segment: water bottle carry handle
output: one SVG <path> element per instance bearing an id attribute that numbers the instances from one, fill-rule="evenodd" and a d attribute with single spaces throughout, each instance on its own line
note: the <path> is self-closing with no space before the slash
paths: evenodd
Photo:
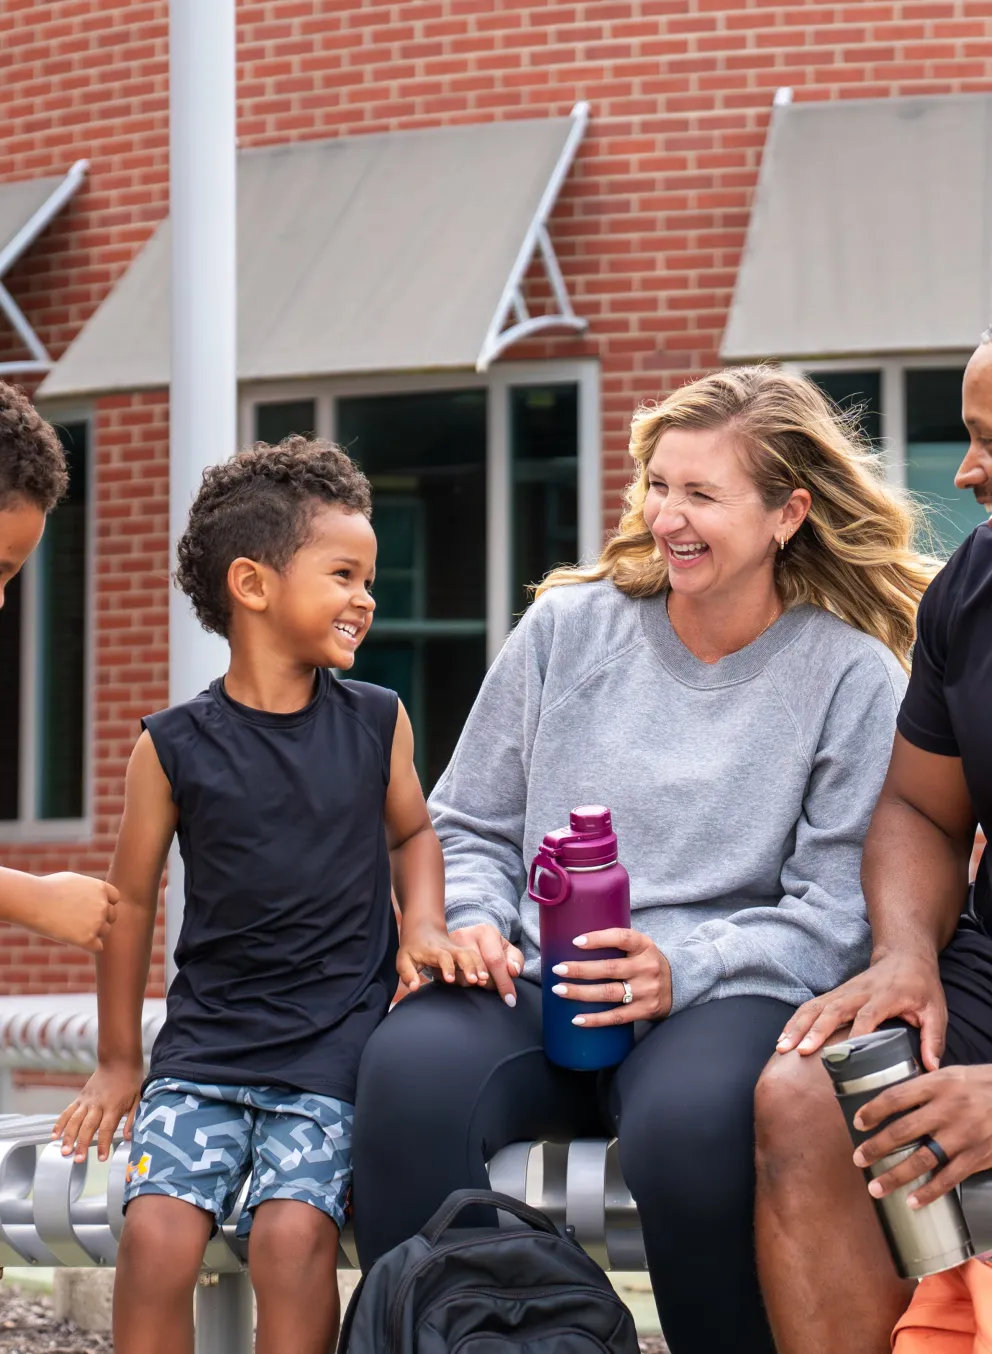
<path id="1" fill-rule="evenodd" d="M 553 906 L 561 903 L 569 896 L 571 885 L 567 872 L 549 855 L 540 850 L 531 865 L 528 880 L 528 894 L 532 900 L 546 906 Z M 543 869 L 557 876 L 559 888 L 554 896 L 546 897 L 536 891 L 535 886 L 537 871 Z"/>

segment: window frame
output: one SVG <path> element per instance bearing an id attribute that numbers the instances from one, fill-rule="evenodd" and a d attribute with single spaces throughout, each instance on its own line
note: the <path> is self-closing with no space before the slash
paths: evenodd
<path id="1" fill-rule="evenodd" d="M 943 350 L 938 352 L 868 357 L 861 355 L 847 359 L 840 357 L 802 361 L 791 361 L 781 364 L 788 369 L 805 374 L 867 370 L 880 372 L 882 444 L 880 448 L 889 482 L 900 488 L 907 488 L 906 402 L 904 375 L 910 369 L 965 368 L 973 350 L 950 351 Z M 967 441 L 967 436 L 962 426 L 962 441 Z"/>
<path id="2" fill-rule="evenodd" d="M 333 440 L 336 432 L 336 400 L 356 396 L 406 394 L 447 390 L 482 389 L 487 390 L 487 434 L 486 609 L 487 665 L 494 661 L 510 632 L 513 620 L 512 535 L 512 467 L 510 437 L 510 388 L 514 386 L 576 384 L 578 388 L 578 430 L 577 467 L 579 555 L 587 562 L 598 557 L 603 541 L 603 501 L 602 430 L 600 362 L 595 359 L 552 359 L 544 361 L 500 363 L 484 373 L 463 370 L 423 373 L 392 373 L 369 376 L 345 376 L 244 383 L 239 390 L 239 432 L 242 445 L 254 441 L 254 409 L 260 403 L 313 399 L 316 405 L 316 435 Z"/>
<path id="3" fill-rule="evenodd" d="M 95 497 L 96 435 L 97 423 L 92 405 L 52 404 L 38 405 L 43 418 L 54 424 L 87 424 L 86 507 L 86 543 L 84 569 L 86 607 L 83 668 L 83 754 L 82 817 L 67 819 L 46 819 L 37 817 L 40 739 L 37 676 L 40 659 L 40 617 L 41 582 L 38 551 L 33 554 L 21 571 L 22 603 L 21 636 L 21 700 L 18 714 L 19 748 L 18 818 L 0 822 L 0 845 L 37 844 L 85 844 L 93 839 L 93 799 L 95 666 L 94 662 L 96 625 L 95 584 L 96 506 Z"/>

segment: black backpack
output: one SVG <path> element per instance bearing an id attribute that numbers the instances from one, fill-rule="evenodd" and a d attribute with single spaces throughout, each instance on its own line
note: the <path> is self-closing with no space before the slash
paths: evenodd
<path id="1" fill-rule="evenodd" d="M 421 1232 L 380 1258 L 355 1290 L 342 1327 L 339 1354 L 638 1354 L 638 1341 L 632 1317 L 597 1264 L 569 1237 L 563 1236 L 543 1213 L 502 1194 L 462 1189 L 451 1194 Z M 487 1204 L 515 1217 L 520 1226 L 451 1230 L 456 1218 L 465 1208 Z"/>

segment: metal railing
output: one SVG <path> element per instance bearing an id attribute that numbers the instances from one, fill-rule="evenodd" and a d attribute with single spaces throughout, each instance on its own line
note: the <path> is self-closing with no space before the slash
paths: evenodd
<path id="1" fill-rule="evenodd" d="M 11 1074 L 18 1069 L 69 1074 L 89 1073 L 95 1068 L 97 1055 L 97 1007 L 95 994 L 88 993 L 0 996 L 0 1112 L 12 1109 Z M 165 999 L 146 999 L 143 1010 L 142 1035 L 146 1061 L 152 1045 L 165 1020 Z"/>

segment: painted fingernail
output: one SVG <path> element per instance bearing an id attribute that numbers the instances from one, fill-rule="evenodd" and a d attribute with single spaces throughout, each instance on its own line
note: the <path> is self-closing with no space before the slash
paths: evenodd
<path id="1" fill-rule="evenodd" d="M 580 948 L 584 947 L 588 942 L 588 937 L 585 935 L 581 935 L 573 939 L 573 945 Z"/>
<path id="2" fill-rule="evenodd" d="M 915 1194 L 907 1197 L 906 1201 L 908 1206 L 913 1209 L 918 1209 L 921 1205 L 918 1198 Z"/>
<path id="3" fill-rule="evenodd" d="M 799 1048 L 808 1048 L 812 1047 L 813 1041 L 811 1037 L 806 1037 L 799 1043 Z"/>
<path id="4" fill-rule="evenodd" d="M 859 1147 L 854 1154 L 853 1160 L 855 1165 L 863 1169 L 867 1167 L 867 1161 L 861 1149 Z"/>
<path id="5" fill-rule="evenodd" d="M 568 991 L 567 984 L 556 984 L 551 989 L 554 994 L 560 996 L 566 996 Z"/>
<path id="6" fill-rule="evenodd" d="M 586 1017 L 579 1015 L 574 1017 L 571 1023 L 574 1025 L 581 1026 L 586 1023 Z"/>
<path id="7" fill-rule="evenodd" d="M 567 976 L 568 972 L 568 966 L 564 963 L 553 966 L 552 973 L 558 976 Z"/>
<path id="8" fill-rule="evenodd" d="M 868 1186 L 868 1191 L 874 1198 L 878 1198 L 882 1197 L 883 1189 L 880 1183 L 876 1181 L 871 1181 Z"/>
<path id="9" fill-rule="evenodd" d="M 504 1001 L 507 1006 L 512 1009 L 516 1006 L 517 1003 L 515 995 L 511 994 L 506 994 L 504 997 Z"/>

